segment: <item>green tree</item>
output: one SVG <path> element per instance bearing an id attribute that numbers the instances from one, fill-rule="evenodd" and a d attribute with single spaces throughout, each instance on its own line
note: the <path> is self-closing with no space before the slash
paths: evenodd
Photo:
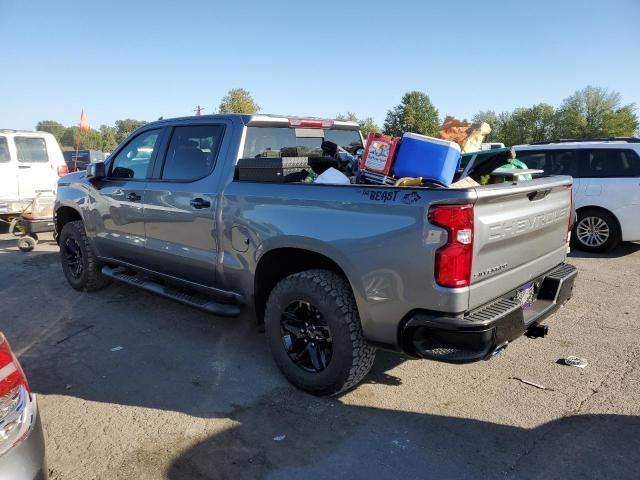
<path id="1" fill-rule="evenodd" d="M 359 125 L 360 125 L 360 129 L 365 138 L 372 132 L 379 133 L 381 132 L 381 128 L 379 126 L 372 117 L 366 117 L 358 121 Z"/>
<path id="2" fill-rule="evenodd" d="M 65 132 L 65 127 L 60 123 L 55 121 L 49 120 L 44 120 L 37 123 L 36 130 L 41 131 L 48 132 L 54 135 L 59 144 L 62 142 L 62 138 Z"/>
<path id="3" fill-rule="evenodd" d="M 80 132 L 80 142 L 79 140 L 80 149 L 91 150 L 102 150 L 102 137 L 99 131 L 92 129 L 88 129 L 90 130 Z"/>
<path id="4" fill-rule="evenodd" d="M 479 112 L 472 118 L 472 122 L 488 122 L 492 129 L 491 134 L 485 138 L 485 141 L 494 142 L 501 142 L 508 146 L 530 143 L 547 140 L 554 137 L 556 125 L 556 114 L 554 108 L 550 105 L 541 103 L 528 108 L 517 108 L 511 112 L 503 112 L 497 115 L 492 111 Z"/>
<path id="5" fill-rule="evenodd" d="M 61 146 L 66 147 L 75 148 L 76 144 L 76 131 L 79 127 L 73 126 L 74 127 L 69 127 L 65 129 L 64 133 L 61 140 Z"/>
<path id="6" fill-rule="evenodd" d="M 74 126 L 66 129 L 62 138 L 62 146 L 72 150 L 76 148 L 76 143 L 79 139 L 78 149 L 82 150 L 102 150 L 102 138 L 100 132 L 94 129 L 90 129 L 85 131 L 80 131 L 78 127 Z"/>
<path id="7" fill-rule="evenodd" d="M 335 119 L 339 121 L 343 121 L 358 122 L 358 118 L 355 114 L 351 112 L 347 112 L 347 114 L 340 114 L 335 117 Z"/>
<path id="8" fill-rule="evenodd" d="M 511 120 L 510 124 L 506 129 L 505 139 L 504 143 L 509 145 L 524 144 L 547 140 L 553 138 L 555 130 L 555 110 L 551 105 L 545 104 L 539 104 L 528 108 L 521 108 L 515 109 L 511 115 Z"/>
<path id="9" fill-rule="evenodd" d="M 253 114 L 258 112 L 261 107 L 255 102 L 250 93 L 250 92 L 242 88 L 235 88 L 230 90 L 223 98 L 219 106 L 219 113 L 234 113 Z"/>
<path id="10" fill-rule="evenodd" d="M 438 116 L 438 111 L 431 102 L 427 94 L 417 91 L 413 91 L 405 94 L 402 99 L 401 103 L 393 109 L 388 111 L 383 128 L 384 133 L 395 136 L 399 136 L 406 132 L 412 132 L 432 136 L 437 136 L 439 130 L 440 122 Z"/>
<path id="11" fill-rule="evenodd" d="M 104 152 L 111 152 L 117 147 L 118 143 L 115 136 L 116 131 L 114 127 L 112 127 L 105 125 L 101 125 L 99 130 L 101 137 L 101 150 Z"/>
<path id="12" fill-rule="evenodd" d="M 137 120 L 129 118 L 125 119 L 115 121 L 115 130 L 114 134 L 116 142 L 119 144 L 134 131 L 138 128 L 146 124 L 146 121 Z"/>
<path id="13" fill-rule="evenodd" d="M 612 136 L 640 136 L 640 123 L 636 114 L 636 109 L 635 104 L 629 104 L 617 109 L 613 112 L 608 112 L 605 116 L 603 135 L 607 137 Z"/>
<path id="14" fill-rule="evenodd" d="M 366 140 L 366 138 L 370 132 L 381 132 L 380 128 L 372 117 L 367 117 L 360 120 L 353 112 L 347 112 L 346 116 L 342 114 L 336 116 L 336 120 L 343 121 L 352 121 L 358 123 L 361 131 Z"/>
<path id="15" fill-rule="evenodd" d="M 638 128 L 638 121 L 635 104 L 621 105 L 621 94 L 599 87 L 587 86 L 564 100 L 557 113 L 556 120 L 556 132 L 559 137 L 566 138 L 591 138 L 607 136 L 632 136 Z"/>

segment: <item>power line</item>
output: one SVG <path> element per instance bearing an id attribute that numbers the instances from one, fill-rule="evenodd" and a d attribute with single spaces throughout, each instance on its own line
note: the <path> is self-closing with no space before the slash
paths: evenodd
<path id="1" fill-rule="evenodd" d="M 205 109 L 205 108 L 199 105 L 198 105 L 194 108 L 194 112 L 195 112 L 197 116 L 200 116 L 202 111 Z"/>

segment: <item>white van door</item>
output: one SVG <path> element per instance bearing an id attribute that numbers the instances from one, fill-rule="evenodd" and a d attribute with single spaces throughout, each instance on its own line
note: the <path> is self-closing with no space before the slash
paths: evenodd
<path id="1" fill-rule="evenodd" d="M 19 200 L 18 175 L 17 163 L 14 156 L 11 155 L 10 140 L 7 136 L 0 135 L 0 205 L 3 200 Z"/>
<path id="2" fill-rule="evenodd" d="M 39 136 L 27 136 L 15 135 L 14 140 L 16 151 L 18 170 L 18 181 L 20 197 L 23 199 L 30 199 L 35 197 L 39 193 L 44 193 L 53 194 L 55 191 L 55 183 L 54 174 L 48 152 L 46 139 Z"/>
<path id="3" fill-rule="evenodd" d="M 581 160 L 580 170 L 582 178 L 581 187 L 581 204 L 586 205 L 600 206 L 612 212 L 620 222 L 622 241 L 635 241 L 640 240 L 640 158 L 633 149 L 615 148 L 602 149 L 590 148 L 584 150 L 584 156 Z"/>

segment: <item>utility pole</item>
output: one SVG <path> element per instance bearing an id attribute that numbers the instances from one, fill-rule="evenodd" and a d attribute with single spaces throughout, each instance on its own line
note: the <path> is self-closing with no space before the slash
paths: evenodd
<path id="1" fill-rule="evenodd" d="M 197 116 L 200 116 L 202 111 L 205 109 L 205 108 L 199 105 L 197 105 L 194 110 Z"/>

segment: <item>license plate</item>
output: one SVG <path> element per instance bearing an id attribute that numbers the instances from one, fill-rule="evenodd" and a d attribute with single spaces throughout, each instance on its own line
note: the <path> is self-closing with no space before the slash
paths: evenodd
<path id="1" fill-rule="evenodd" d="M 533 283 L 529 283 L 517 289 L 516 294 L 515 300 L 520 303 L 522 309 L 525 310 L 529 309 L 532 305 L 535 299 L 535 288 Z"/>

